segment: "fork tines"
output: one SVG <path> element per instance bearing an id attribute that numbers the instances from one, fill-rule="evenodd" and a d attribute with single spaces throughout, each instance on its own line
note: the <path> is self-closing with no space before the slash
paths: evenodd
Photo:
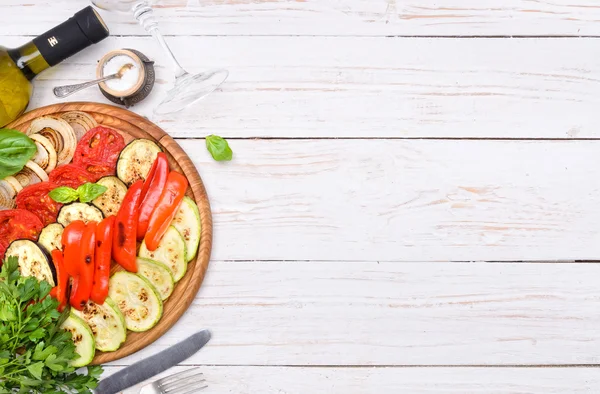
<path id="1" fill-rule="evenodd" d="M 161 391 L 167 394 L 192 394 L 207 387 L 206 382 L 198 367 L 195 367 L 161 379 L 156 382 Z"/>

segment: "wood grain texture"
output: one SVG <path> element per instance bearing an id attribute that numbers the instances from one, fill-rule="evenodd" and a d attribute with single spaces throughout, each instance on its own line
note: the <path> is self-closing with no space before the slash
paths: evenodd
<path id="1" fill-rule="evenodd" d="M 600 289 L 597 284 L 599 265 L 586 263 L 440 263 L 326 262 L 223 262 L 213 260 L 204 284 L 189 310 L 172 329 L 147 349 L 109 365 L 126 365 L 154 354 L 184 339 L 197 330 L 208 327 L 214 335 L 208 345 L 183 363 L 210 365 L 380 366 L 399 365 L 600 365 Z"/>
<path id="2" fill-rule="evenodd" d="M 401 35 L 414 36 L 451 35 L 481 36 L 496 35 L 566 35 L 570 36 L 591 35 L 600 35 L 600 8 L 596 0 L 562 0 L 544 1 L 510 0 L 497 1 L 491 0 L 312 0 L 297 1 L 276 0 L 162 0 L 157 3 L 156 12 L 162 29 L 166 34 L 185 35 L 331 35 L 346 36 L 361 35 L 380 36 Z M 3 0 L 0 4 L 0 13 L 3 17 L 3 30 L 12 35 L 30 35 L 39 34 L 66 19 L 84 6 L 80 2 L 65 0 Z M 132 16 L 103 13 L 113 35 L 139 35 L 144 32 L 134 21 Z M 21 17 L 24 11 L 27 15 L 26 21 Z"/>
<path id="3" fill-rule="evenodd" d="M 355 394 L 405 393 L 416 394 L 505 394 L 509 393 L 530 394 L 590 394 L 600 385 L 600 370 L 593 368 L 566 369 L 562 368 L 369 368 L 333 368 L 247 367 L 225 367 L 204 366 L 200 367 L 210 387 L 201 393 L 272 394 L 304 394 L 308 393 Z M 178 367 L 160 375 L 161 377 L 173 373 L 185 370 L 191 367 Z M 123 392 L 123 394 L 138 394 L 141 384 Z M 109 366 L 103 376 L 109 376 L 121 368 Z"/>
<path id="4" fill-rule="evenodd" d="M 542 36 L 600 36 L 600 7 L 596 0 L 405 0 L 227 0 L 160 0 L 155 12 L 179 61 L 190 71 L 224 67 L 232 73 L 221 89 L 192 110 L 172 117 L 156 117 L 150 112 L 171 86 L 173 76 L 158 47 L 128 15 L 104 14 L 113 36 L 38 77 L 32 108 L 59 101 L 50 94 L 53 86 L 93 79 L 96 61 L 112 48 L 136 47 L 157 62 L 157 83 L 151 96 L 133 110 L 159 124 L 179 142 L 203 175 L 215 214 L 215 257 L 201 290 L 184 316 L 151 346 L 107 366 L 107 374 L 178 342 L 204 326 L 215 334 L 209 345 L 185 363 L 203 365 L 210 387 L 205 393 L 547 393 L 593 393 L 600 385 L 599 294 L 596 263 L 533 263 L 540 260 L 599 259 L 598 141 L 568 141 L 599 138 L 600 52 L 596 39 L 547 38 Z M 68 0 L 7 0 L 0 2 L 0 43 L 12 47 L 56 25 L 83 6 Z M 229 137 L 235 156 L 231 163 L 214 163 L 199 139 L 210 133 Z M 74 95 L 77 100 L 106 101 L 95 88 Z M 561 139 L 565 141 L 450 141 L 442 139 Z M 372 138 L 434 138 L 442 140 L 384 141 Z M 252 140 L 257 137 L 308 139 L 302 140 Z M 489 39 L 484 36 L 516 36 L 529 38 Z M 484 260 L 512 260 L 516 263 L 488 263 Z M 313 138 L 357 138 L 353 140 L 317 140 Z"/>
<path id="5" fill-rule="evenodd" d="M 229 69 L 231 75 L 221 89 L 190 110 L 169 117 L 152 115 L 152 110 L 164 97 L 172 82 L 172 72 L 161 56 L 160 48 L 149 38 L 118 37 L 110 39 L 42 74 L 36 82 L 32 107 L 63 102 L 52 95 L 53 86 L 93 80 L 97 60 L 110 50 L 125 47 L 137 48 L 156 61 L 157 83 L 149 98 L 132 109 L 160 125 L 174 137 L 202 137 L 214 133 L 227 137 L 284 137 L 319 138 L 323 137 L 460 138 L 600 138 L 598 103 L 600 95 L 600 47 L 595 39 L 432 39 L 321 37 L 177 37 L 168 39 L 183 65 L 191 71 L 222 67 Z M 107 102 L 97 88 L 91 88 L 72 96 L 76 100 Z M 12 47 L 23 40 L 3 36 L 0 40 Z M 209 56 L 195 56 L 196 51 Z"/>
<path id="6" fill-rule="evenodd" d="M 507 260 L 516 261 L 598 259 L 600 255 L 600 207 L 597 202 L 599 193 L 600 141 L 376 140 L 232 140 L 233 162 L 215 163 L 204 147 L 204 140 L 180 140 L 181 144 L 200 170 L 209 190 L 217 235 L 212 256 L 221 260 L 332 260 L 441 261 Z"/>
<path id="7" fill-rule="evenodd" d="M 69 111 L 82 111 L 92 115 L 99 124 L 112 127 L 126 134 L 131 138 L 146 138 L 156 140 L 167 154 L 171 169 L 182 172 L 189 180 L 189 188 L 188 193 L 196 202 L 200 212 L 202 227 L 202 231 L 199 249 L 197 257 L 188 263 L 187 273 L 177 284 L 169 299 L 164 302 L 163 315 L 157 325 L 147 332 L 140 333 L 128 332 L 126 341 L 117 351 L 105 353 L 98 351 L 92 363 L 99 364 L 120 359 L 149 345 L 170 329 L 185 312 L 193 301 L 203 281 L 210 260 L 212 240 L 212 221 L 209 201 L 202 181 L 193 163 L 177 143 L 165 133 L 162 129 L 136 114 L 114 106 L 102 104 L 74 102 L 66 104 L 59 104 L 42 107 L 27 113 L 7 127 L 25 130 L 33 119 L 41 116 L 58 114 Z"/>

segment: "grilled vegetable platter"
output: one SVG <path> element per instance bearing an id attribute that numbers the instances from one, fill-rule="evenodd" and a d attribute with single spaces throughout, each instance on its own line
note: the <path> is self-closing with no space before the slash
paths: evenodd
<path id="1" fill-rule="evenodd" d="M 47 282 L 52 288 L 49 295 L 58 301 L 58 311 L 69 315 L 61 325 L 74 337 L 78 357 L 71 366 L 78 367 L 90 364 L 98 352 L 114 352 L 120 349 L 132 333 L 145 333 L 157 325 L 163 316 L 164 307 L 187 272 L 199 249 L 202 228 L 199 208 L 190 191 L 188 177 L 170 164 L 167 152 L 152 138 L 135 138 L 115 128 L 98 124 L 94 117 L 83 111 L 69 111 L 33 118 L 24 130 L 0 129 L 0 149 L 12 156 L 0 158 L 0 261 L 16 260 L 21 275 Z"/>

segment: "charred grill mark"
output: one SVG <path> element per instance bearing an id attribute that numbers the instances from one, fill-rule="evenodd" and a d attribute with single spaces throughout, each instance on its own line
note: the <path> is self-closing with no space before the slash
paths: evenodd
<path id="1" fill-rule="evenodd" d="M 120 222 L 118 222 L 118 232 L 117 236 L 118 244 L 119 247 L 123 247 L 125 243 L 126 239 L 125 228 L 124 223 Z"/>

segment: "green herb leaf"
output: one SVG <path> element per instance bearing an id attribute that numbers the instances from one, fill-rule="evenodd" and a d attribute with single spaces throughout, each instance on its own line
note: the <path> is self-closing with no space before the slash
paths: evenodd
<path id="1" fill-rule="evenodd" d="M 62 186 L 53 190 L 48 194 L 54 201 L 65 204 L 78 200 L 84 203 L 88 203 L 103 194 L 107 190 L 106 186 L 101 185 L 94 183 L 85 183 L 77 188 L 76 190 L 72 188 Z"/>
<path id="2" fill-rule="evenodd" d="M 0 129 L 0 179 L 4 179 L 6 177 L 14 174 L 22 170 L 25 164 L 35 155 L 37 148 L 34 142 L 25 134 L 15 130 L 9 129 Z"/>
<path id="3" fill-rule="evenodd" d="M 90 202 L 106 192 L 107 188 L 106 186 L 101 185 L 94 183 L 86 183 L 78 187 L 77 192 L 79 196 L 79 200 L 84 203 Z"/>
<path id="4" fill-rule="evenodd" d="M 233 153 L 227 141 L 223 138 L 219 136 L 214 135 L 210 135 L 206 137 L 206 145 L 207 149 L 211 154 L 214 160 L 219 161 L 228 161 L 232 160 Z"/>
<path id="5" fill-rule="evenodd" d="M 25 393 L 44 394 L 57 393 L 71 393 L 90 394 L 92 389 L 97 386 L 102 369 L 98 367 L 92 367 L 83 373 L 77 373 L 70 363 L 78 357 L 70 332 L 60 328 L 70 309 L 65 309 L 62 314 L 57 311 L 58 301 L 47 295 L 51 287 L 46 281 L 38 282 L 34 277 L 21 277 L 18 267 L 18 259 L 12 256 L 6 259 L 0 270 L 0 394 Z"/>
<path id="6" fill-rule="evenodd" d="M 54 189 L 47 194 L 54 200 L 54 201 L 65 204 L 75 201 L 79 198 L 79 194 L 76 190 L 69 187 L 62 186 Z"/>
<path id="7" fill-rule="evenodd" d="M 32 376 L 39 380 L 40 379 L 42 378 L 43 369 L 44 367 L 44 363 L 42 362 L 37 362 L 28 366 L 27 365 L 27 369 L 32 375 Z"/>

